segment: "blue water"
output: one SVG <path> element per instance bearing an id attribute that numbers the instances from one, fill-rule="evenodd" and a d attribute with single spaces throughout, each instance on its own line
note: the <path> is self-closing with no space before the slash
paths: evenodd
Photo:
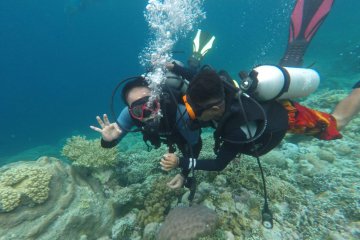
<path id="1" fill-rule="evenodd" d="M 88 125 L 96 124 L 95 115 L 109 112 L 109 104 L 112 90 L 120 79 L 143 73 L 144 69 L 140 66 L 138 56 L 148 41 L 148 28 L 143 16 L 147 1 L 93 0 L 69 0 L 59 1 L 37 0 L 30 1 L 20 0 L 1 0 L 0 5 L 0 146 L 0 159 L 40 145 L 58 145 L 73 134 L 93 135 Z M 217 35 L 215 46 L 207 56 L 206 61 L 218 69 L 228 69 L 235 77 L 239 70 L 248 70 L 257 63 L 277 63 L 286 48 L 288 21 L 294 1 L 284 0 L 271 1 L 257 0 L 207 0 L 204 6 L 208 17 L 198 26 Z M 305 61 L 305 65 L 317 62 L 315 66 L 323 76 L 322 87 L 333 87 L 350 88 L 360 70 L 360 29 L 358 25 L 360 18 L 357 10 L 360 6 L 360 1 L 356 0 L 336 1 L 333 9 L 310 46 Z M 180 41 L 175 50 L 182 50 L 186 52 L 175 56 L 184 61 L 190 53 L 194 31 L 187 38 Z M 337 78 L 340 81 L 326 80 Z"/>

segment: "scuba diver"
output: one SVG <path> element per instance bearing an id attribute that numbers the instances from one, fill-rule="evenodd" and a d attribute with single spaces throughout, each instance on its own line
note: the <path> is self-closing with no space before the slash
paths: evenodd
<path id="1" fill-rule="evenodd" d="M 254 156 L 258 161 L 264 188 L 264 204 L 262 212 L 262 223 L 267 228 L 272 228 L 273 224 L 272 214 L 268 206 L 266 184 L 259 157 L 269 152 L 279 144 L 287 132 L 310 135 L 325 140 L 337 139 L 342 137 L 337 128 L 337 116 L 307 108 L 288 99 L 302 96 L 306 96 L 315 90 L 319 83 L 318 74 L 310 69 L 291 68 L 301 66 L 304 54 L 311 40 L 331 9 L 334 0 L 298 0 L 291 16 L 290 35 L 287 49 L 278 66 L 261 66 L 251 71 L 249 75 L 240 72 L 241 83 L 237 85 L 225 71 L 216 72 L 208 67 L 204 67 L 191 81 L 183 98 L 188 113 L 191 119 L 210 123 L 215 130 L 214 134 L 216 159 L 207 159 L 203 160 L 180 158 L 173 154 L 168 154 L 163 161 L 168 163 L 170 169 L 178 166 L 182 168 L 184 174 L 184 169 L 215 171 L 223 170 L 239 153 Z M 167 185 L 174 189 L 181 187 L 185 184 L 189 176 L 178 173 Z M 309 76 L 311 81 L 307 82 Z M 281 79 L 280 83 L 277 79 Z"/>
<path id="2" fill-rule="evenodd" d="M 259 135 L 257 145 L 258 149 L 261 139 L 267 140 L 261 131 L 260 135 L 254 130 L 271 132 L 273 127 L 278 134 L 271 133 L 272 141 L 263 144 L 266 148 L 256 150 L 261 155 L 269 151 L 278 144 L 290 127 L 290 132 L 316 135 L 319 139 L 335 139 L 341 137 L 336 128 L 336 120 L 332 115 L 311 110 L 290 101 L 283 100 L 281 104 L 277 101 L 282 94 L 282 99 L 307 96 L 317 88 L 319 82 L 317 73 L 309 69 L 302 69 L 298 71 L 294 68 L 285 68 L 301 66 L 305 52 L 312 39 L 330 11 L 334 0 L 298 0 L 292 12 L 289 33 L 289 37 L 287 49 L 280 62 L 280 66 L 261 66 L 253 70 L 249 76 L 242 73 L 242 89 L 257 99 L 251 101 L 243 96 L 240 99 L 250 111 L 248 118 L 239 120 L 237 124 L 244 125 L 245 120 L 256 124 L 266 124 L 262 127 L 252 126 L 253 135 Z M 237 83 L 223 70 L 218 74 L 210 69 L 205 69 L 193 79 L 188 88 L 184 100 L 191 118 L 203 121 L 214 121 L 222 119 L 222 121 L 216 122 L 217 127 L 215 133 L 216 139 L 221 137 L 223 131 L 218 127 L 221 122 L 221 128 L 231 128 L 229 123 L 224 123 L 223 115 L 231 106 L 232 99 L 227 99 L 230 94 L 233 99 L 240 90 Z M 232 153 L 223 161 L 208 162 L 212 165 L 204 167 L 219 170 L 223 169 L 236 154 Z M 251 147 L 246 145 L 241 148 L 250 155 L 254 155 Z M 180 163 L 171 158 L 175 157 L 169 154 L 168 163 Z M 305 85 L 303 79 L 313 79 L 312 83 Z M 171 182 L 170 187 L 177 187 L 176 182 Z M 257 100 L 263 101 L 258 107 Z M 203 92 L 198 86 L 205 87 Z M 236 106 L 237 111 L 241 110 L 240 106 Z M 249 133 L 243 132 L 242 138 Z M 238 115 L 247 115 L 239 111 Z M 198 170 L 205 161 L 201 163 L 197 168 Z M 226 118 L 232 121 L 229 117 L 226 112 Z M 261 119 L 268 118 L 265 123 Z M 199 86 L 192 82 L 198 82 Z M 252 141 L 246 140 L 246 144 Z M 217 85 L 213 88 L 211 84 Z M 219 139 L 216 140 L 219 146 Z M 174 64 L 176 68 L 181 68 Z M 290 76 L 292 81 L 290 86 Z M 280 77 L 283 81 L 279 82 Z M 204 116 L 200 115 L 204 112 Z"/>
<path id="3" fill-rule="evenodd" d="M 177 158 L 178 163 L 181 168 L 185 168 L 195 163 L 195 170 L 221 171 L 235 158 L 237 154 L 241 153 L 257 157 L 267 153 L 279 144 L 287 132 L 299 134 L 311 135 L 319 139 L 326 140 L 330 140 L 342 138 L 336 127 L 336 119 L 330 114 L 310 109 L 303 106 L 298 103 L 288 100 L 286 93 L 278 96 L 278 93 L 274 93 L 275 98 L 262 100 L 258 100 L 266 94 L 269 94 L 270 88 L 259 97 L 257 94 L 244 91 L 243 84 L 248 82 L 249 78 L 258 77 L 258 87 L 266 82 L 258 76 L 265 76 L 259 71 L 264 69 L 260 67 L 256 69 L 258 74 L 256 77 L 254 69 L 249 76 L 245 76 L 239 89 L 236 85 L 232 84 L 232 80 L 225 71 L 215 72 L 213 69 L 205 68 L 197 74 L 190 83 L 186 94 L 184 97 L 185 106 L 191 119 L 195 119 L 205 122 L 211 122 L 214 129 L 215 146 L 214 150 L 217 155 L 216 160 L 206 160 L 196 161 L 183 158 L 178 158 L 174 155 L 169 155 L 168 158 Z M 289 71 L 291 79 L 295 79 L 294 72 Z M 276 66 L 266 66 L 274 69 L 271 70 L 275 72 Z M 172 187 L 178 187 L 181 181 Z M 282 68 L 285 72 L 288 69 Z"/>
<path id="4" fill-rule="evenodd" d="M 130 78 L 122 89 L 122 99 L 127 105 L 121 112 L 115 123 L 110 123 L 107 115 L 103 114 L 103 119 L 98 116 L 96 118 L 100 128 L 93 126 L 89 127 L 102 135 L 101 146 L 105 148 L 111 148 L 115 146 L 125 137 L 128 132 L 133 132 L 132 128 L 137 127 L 136 131 L 141 131 L 145 142 L 150 152 L 151 148 L 148 142 L 155 148 L 159 148 L 162 142 L 168 146 L 169 152 L 173 153 L 176 149 L 175 144 L 185 157 L 198 156 L 202 145 L 199 129 L 195 130 L 191 130 L 183 125 L 190 121 L 184 105 L 178 104 L 172 99 L 171 93 L 166 92 L 166 88 L 162 93 L 160 98 L 151 99 L 151 91 L 145 78 L 140 76 L 138 77 Z"/>
<path id="5" fill-rule="evenodd" d="M 175 162 L 173 168 L 178 167 L 182 168 L 182 174 L 178 174 L 168 183 L 169 187 L 175 189 L 183 186 L 188 177 L 183 174 L 191 170 L 222 171 L 238 154 L 245 154 L 255 157 L 259 165 L 264 187 L 264 207 L 262 212 L 263 224 L 266 228 L 272 228 L 272 214 L 268 206 L 265 182 L 260 162 L 259 157 L 267 153 L 280 144 L 287 132 L 299 134 L 311 135 L 319 139 L 328 140 L 342 138 L 336 127 L 336 119 L 330 114 L 310 109 L 289 100 L 269 99 L 265 101 L 261 101 L 232 84 L 232 79 L 227 78 L 226 72 L 222 71 L 218 73 L 209 68 L 205 68 L 196 75 L 189 85 L 184 101 L 190 118 L 206 122 L 210 121 L 215 130 L 214 135 L 215 144 L 214 151 L 216 155 L 216 159 L 201 159 L 178 157 L 174 154 L 168 154 L 163 161 Z M 248 75 L 243 82 L 247 81 Z"/>

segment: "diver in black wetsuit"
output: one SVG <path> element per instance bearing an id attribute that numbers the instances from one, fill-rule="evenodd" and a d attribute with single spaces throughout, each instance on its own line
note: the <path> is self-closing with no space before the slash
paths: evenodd
<path id="1" fill-rule="evenodd" d="M 205 69 L 198 73 L 190 83 L 186 94 L 184 98 L 185 105 L 190 116 L 190 118 L 199 120 L 204 122 L 211 121 L 214 128 L 216 129 L 214 134 L 216 159 L 206 160 L 201 160 L 180 158 L 179 165 L 182 169 L 189 169 L 193 166 L 195 170 L 221 171 L 240 153 L 256 157 L 260 156 L 267 153 L 279 144 L 287 132 L 312 135 L 320 139 L 329 140 L 340 138 L 341 136 L 336 128 L 336 120 L 332 115 L 316 111 L 286 100 L 282 102 L 276 100 L 272 100 L 264 102 L 259 102 L 245 95 L 238 95 L 238 91 L 231 84 L 232 79 L 223 80 L 226 76 L 225 72 L 216 73 L 213 69 Z M 173 188 L 181 187 L 187 176 L 177 175 L 168 185 Z M 176 158 L 176 155 L 170 154 L 167 158 Z"/>

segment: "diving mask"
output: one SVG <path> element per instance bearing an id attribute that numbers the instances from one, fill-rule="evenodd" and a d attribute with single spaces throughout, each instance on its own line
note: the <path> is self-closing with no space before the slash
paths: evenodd
<path id="1" fill-rule="evenodd" d="M 156 115 L 159 112 L 160 108 L 160 104 L 157 98 L 149 102 L 150 96 L 146 96 L 135 101 L 130 105 L 129 110 L 130 115 L 134 118 L 140 121 L 142 121 Z"/>

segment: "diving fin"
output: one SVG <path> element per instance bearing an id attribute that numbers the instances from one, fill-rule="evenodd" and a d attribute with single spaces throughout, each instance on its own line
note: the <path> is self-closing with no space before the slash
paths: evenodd
<path id="1" fill-rule="evenodd" d="M 302 66 L 303 62 L 303 57 L 308 46 L 319 28 L 327 16 L 330 11 L 333 4 L 334 0 L 298 0 L 292 12 L 290 25 L 289 32 L 289 37 L 287 49 L 284 55 L 279 64 L 282 66 L 288 66 L 293 67 Z"/>
<path id="2" fill-rule="evenodd" d="M 202 59 L 205 55 L 212 47 L 214 40 L 215 40 L 215 36 L 213 36 L 209 33 L 198 29 L 197 33 L 193 41 L 193 52 L 192 57 L 199 61 L 203 60 Z"/>

